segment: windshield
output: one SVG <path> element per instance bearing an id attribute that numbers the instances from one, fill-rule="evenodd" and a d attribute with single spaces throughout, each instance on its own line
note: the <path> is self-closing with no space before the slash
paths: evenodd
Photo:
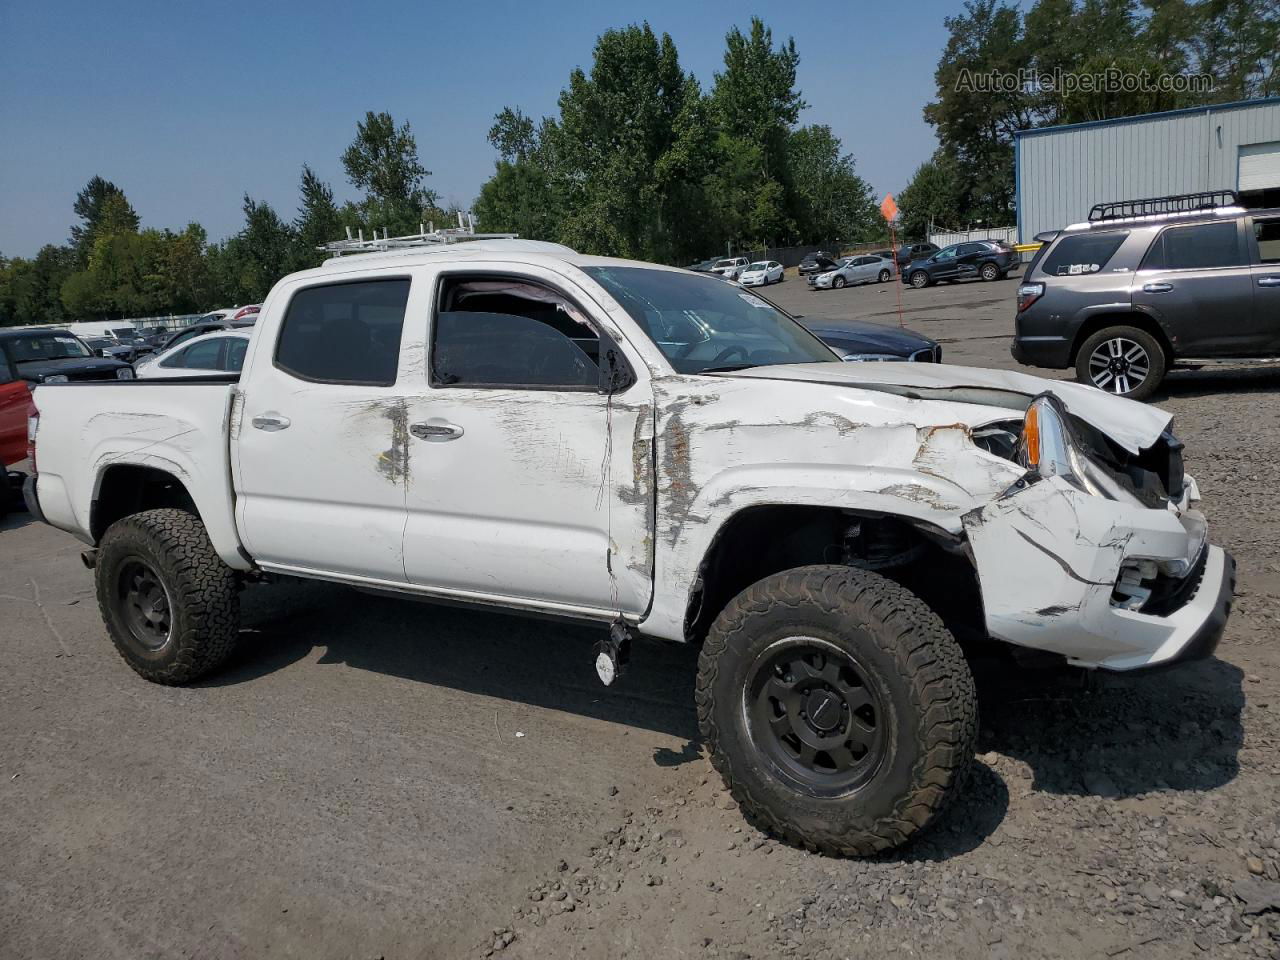
<path id="1" fill-rule="evenodd" d="M 768 267 L 768 262 L 757 262 L 751 264 L 747 267 L 747 271 L 765 271 Z"/>
<path id="2" fill-rule="evenodd" d="M 19 363 L 25 362 L 89 357 L 92 353 L 75 336 L 67 334 L 51 334 L 45 333 L 16 338 L 7 340 L 10 354 L 14 362 Z"/>
<path id="3" fill-rule="evenodd" d="M 137 334 L 133 328 L 113 328 L 111 331 L 116 337 L 124 339 L 132 338 Z"/>
<path id="4" fill-rule="evenodd" d="M 832 351 L 797 322 L 759 296 L 720 279 L 688 273 L 638 267 L 584 267 L 585 272 L 604 287 L 658 347 L 679 373 L 699 373 L 766 365 L 833 361 L 838 359 Z"/>

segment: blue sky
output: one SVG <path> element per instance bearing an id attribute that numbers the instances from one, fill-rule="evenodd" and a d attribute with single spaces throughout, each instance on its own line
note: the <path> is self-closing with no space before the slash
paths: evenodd
<path id="1" fill-rule="evenodd" d="M 801 121 L 830 124 L 878 194 L 899 190 L 936 144 L 920 110 L 933 94 L 933 71 L 945 40 L 944 17 L 960 9 L 960 0 L 919 0 L 909 5 L 878 3 L 744 5 L 740 3 L 650 2 L 620 5 L 574 2 L 318 2 L 77 2 L 0 0 L 0 253 L 31 256 L 43 243 L 64 241 L 73 222 L 73 195 L 96 173 L 122 186 L 146 226 L 179 228 L 195 219 L 217 240 L 239 229 L 241 196 L 247 192 L 293 217 L 301 164 L 308 161 L 342 198 L 353 195 L 337 159 L 366 110 L 386 110 L 411 123 L 431 185 L 446 200 L 468 205 L 493 169 L 494 153 L 484 138 L 494 114 L 508 104 L 537 117 L 551 112 L 573 66 L 589 67 L 594 39 L 605 29 L 645 20 L 675 40 L 683 65 L 708 87 L 721 64 L 724 32 L 759 13 L 778 38 L 794 35 L 801 57 L 798 84 L 810 106 Z"/>

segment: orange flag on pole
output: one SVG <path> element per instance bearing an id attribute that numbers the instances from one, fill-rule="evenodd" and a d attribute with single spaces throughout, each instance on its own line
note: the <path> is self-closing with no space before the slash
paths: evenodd
<path id="1" fill-rule="evenodd" d="M 886 194 L 886 195 L 880 206 L 880 210 L 887 221 L 892 221 L 897 218 L 899 210 L 892 194 Z"/>

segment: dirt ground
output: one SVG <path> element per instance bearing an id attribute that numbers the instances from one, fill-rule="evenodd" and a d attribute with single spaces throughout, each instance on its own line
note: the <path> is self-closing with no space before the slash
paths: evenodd
<path id="1" fill-rule="evenodd" d="M 870 861 L 827 859 L 780 845 L 747 825 L 699 750 L 691 701 L 695 650 L 642 644 L 621 687 L 605 691 L 593 677 L 590 629 L 375 597 L 320 583 L 251 588 L 245 595 L 245 643 L 228 669 L 190 689 L 154 687 L 132 674 L 106 640 L 76 541 L 16 513 L 0 524 L 0 958 L 160 958 L 711 957 L 1179 958 L 1280 956 L 1280 755 L 1280 658 L 1272 639 L 1280 618 L 1280 519 L 1274 476 L 1280 457 L 1280 372 L 1176 372 L 1155 401 L 1173 413 L 1214 534 L 1239 560 L 1240 597 L 1216 659 L 1145 676 L 1084 676 L 1077 672 L 1016 672 L 996 664 L 977 664 L 983 726 L 970 785 L 939 827 L 897 854 Z M 1015 280 L 901 291 L 906 325 L 942 341 L 948 361 L 1006 367 Z M 767 293 L 806 318 L 897 320 L 894 284 L 814 294 L 792 279 Z"/>

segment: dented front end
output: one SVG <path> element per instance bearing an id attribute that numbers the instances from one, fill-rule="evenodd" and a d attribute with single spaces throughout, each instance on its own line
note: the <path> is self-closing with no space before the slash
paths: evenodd
<path id="1" fill-rule="evenodd" d="M 1216 646 L 1226 622 L 1234 587 L 1234 564 L 1228 553 L 1209 544 L 1196 483 L 1182 473 L 1181 447 L 1166 430 L 1154 443 L 1137 450 L 1124 450 L 1099 429 L 1070 415 L 1060 400 L 1046 393 L 1033 401 L 1013 455 L 1028 472 L 994 501 L 962 517 L 981 586 L 988 632 L 997 639 L 1062 655 L 1075 665 L 1126 671 L 1209 655 Z"/>

